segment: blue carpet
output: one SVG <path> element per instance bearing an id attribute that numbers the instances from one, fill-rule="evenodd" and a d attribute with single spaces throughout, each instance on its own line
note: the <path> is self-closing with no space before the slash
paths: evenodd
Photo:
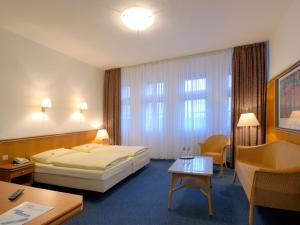
<path id="1" fill-rule="evenodd" d="M 64 224 L 71 225 L 159 225 L 246 225 L 248 221 L 248 201 L 239 183 L 232 183 L 232 177 L 233 171 L 227 168 L 223 177 L 218 176 L 218 167 L 214 168 L 213 187 L 213 218 L 208 217 L 207 202 L 205 197 L 198 191 L 194 189 L 183 189 L 173 194 L 173 208 L 169 211 L 167 208 L 167 204 L 169 181 L 169 175 L 167 171 L 173 161 L 169 160 L 152 160 L 150 164 L 135 174 L 129 177 L 105 193 L 104 194 L 35 183 L 34 186 L 60 191 L 84 195 L 84 211 L 79 215 Z M 300 224 L 300 213 L 261 207 L 255 207 L 255 225 L 295 225 Z"/>

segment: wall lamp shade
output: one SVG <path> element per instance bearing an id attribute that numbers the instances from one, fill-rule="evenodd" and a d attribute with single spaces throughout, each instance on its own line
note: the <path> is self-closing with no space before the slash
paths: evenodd
<path id="1" fill-rule="evenodd" d="M 238 122 L 237 127 L 246 127 L 255 126 L 259 126 L 260 124 L 257 119 L 254 113 L 242 113 L 240 117 Z"/>
<path id="2" fill-rule="evenodd" d="M 45 112 L 46 109 L 52 108 L 52 103 L 50 98 L 44 98 L 41 103 L 41 108 L 42 112 Z"/>
<path id="3" fill-rule="evenodd" d="M 96 139 L 99 140 L 109 139 L 109 136 L 106 129 L 99 129 L 96 136 Z"/>
<path id="4" fill-rule="evenodd" d="M 81 104 L 80 102 L 80 108 L 79 106 L 80 110 L 80 113 L 82 113 L 87 110 L 88 110 L 88 104 L 86 102 L 82 102 Z"/>

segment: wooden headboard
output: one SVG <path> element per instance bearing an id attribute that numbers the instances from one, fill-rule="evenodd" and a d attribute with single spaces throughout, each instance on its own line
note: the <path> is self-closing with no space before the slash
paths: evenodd
<path id="1" fill-rule="evenodd" d="M 28 158 L 32 155 L 51 149 L 60 148 L 64 147 L 65 148 L 70 148 L 74 146 L 89 143 L 94 142 L 98 130 L 90 130 L 88 131 L 84 131 L 68 133 L 40 136 L 24 138 L 3 140 L 0 140 L 0 156 L 7 154 L 9 157 L 10 162 L 14 157 L 19 156 Z M 1 159 L 0 157 L 0 163 L 6 162 Z"/>

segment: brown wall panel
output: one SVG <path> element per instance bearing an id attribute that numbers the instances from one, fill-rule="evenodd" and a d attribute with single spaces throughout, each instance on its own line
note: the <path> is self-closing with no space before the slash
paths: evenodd
<path id="1" fill-rule="evenodd" d="M 70 148 L 74 146 L 94 142 L 95 140 L 97 130 L 91 130 L 89 131 L 85 131 L 60 134 L 42 136 L 25 138 L 4 140 L 0 140 L 0 156 L 6 154 L 9 156 L 9 160 L 12 160 L 13 157 L 19 156 L 28 158 L 32 155 L 51 149 L 60 148 L 64 147 L 65 148 Z M 0 158 L 0 163 L 3 163 L 2 158 Z"/>

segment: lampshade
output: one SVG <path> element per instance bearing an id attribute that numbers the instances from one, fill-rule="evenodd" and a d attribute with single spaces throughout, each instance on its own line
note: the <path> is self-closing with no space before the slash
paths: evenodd
<path id="1" fill-rule="evenodd" d="M 294 112 L 293 110 L 289 118 L 292 119 L 300 119 L 300 110 L 295 110 Z"/>
<path id="2" fill-rule="evenodd" d="M 109 136 L 106 129 L 99 129 L 96 136 L 96 139 L 99 140 L 109 139 Z"/>
<path id="3" fill-rule="evenodd" d="M 45 112 L 45 109 L 51 108 L 52 107 L 52 103 L 50 98 L 44 98 L 41 103 L 41 107 L 43 112 Z"/>
<path id="4" fill-rule="evenodd" d="M 256 126 L 259 126 L 260 125 L 254 113 L 242 113 L 238 122 L 237 127 Z"/>

